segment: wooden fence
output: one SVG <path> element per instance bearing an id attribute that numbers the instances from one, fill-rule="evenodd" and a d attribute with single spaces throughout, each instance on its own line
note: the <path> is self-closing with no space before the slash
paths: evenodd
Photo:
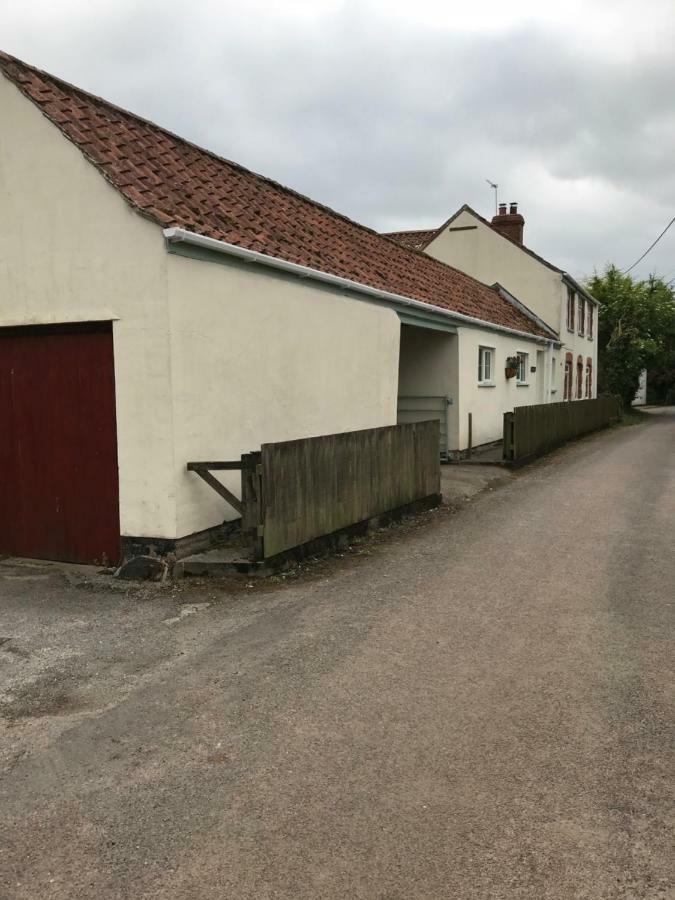
<path id="1" fill-rule="evenodd" d="M 620 409 L 617 399 L 611 396 L 603 396 L 596 399 L 516 407 L 512 412 L 504 413 L 504 456 L 505 460 L 522 461 L 542 453 L 571 439 L 604 427 L 619 419 Z"/>
<path id="2" fill-rule="evenodd" d="M 426 421 L 262 445 L 263 527 L 264 556 L 268 557 L 430 496 L 440 494 L 439 439 L 439 421 Z"/>
<path id="3" fill-rule="evenodd" d="M 402 424 L 437 419 L 439 423 L 439 450 L 441 459 L 448 461 L 449 440 L 448 411 L 452 401 L 448 395 L 426 396 L 399 396 L 397 403 L 397 423 Z"/>
<path id="4" fill-rule="evenodd" d="M 251 537 L 254 559 L 269 558 L 325 536 L 419 501 L 440 500 L 439 424 L 437 420 L 410 423 L 262 445 L 261 451 L 242 455 L 241 461 L 189 462 L 187 468 L 205 481 L 242 516 L 242 530 Z M 210 472 L 240 469 L 242 478 L 241 500 L 232 495 Z"/>

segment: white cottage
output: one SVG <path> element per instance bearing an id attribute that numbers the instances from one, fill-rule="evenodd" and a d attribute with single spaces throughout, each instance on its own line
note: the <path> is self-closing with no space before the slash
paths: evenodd
<path id="1" fill-rule="evenodd" d="M 497 283 L 525 304 L 528 310 L 560 336 L 561 347 L 546 360 L 539 354 L 536 369 L 540 376 L 535 383 L 521 384 L 524 394 L 534 388 L 539 403 L 589 399 L 597 396 L 597 331 L 598 301 L 571 276 L 524 245 L 524 218 L 518 211 L 517 204 L 502 205 L 490 222 L 465 204 L 439 227 L 430 230 L 393 232 L 387 235 L 402 245 L 419 251 L 457 268 L 483 282 L 490 284 Z M 548 372 L 542 373 L 542 365 L 549 365 Z"/>
<path id="2" fill-rule="evenodd" d="M 543 378 L 560 346 L 557 332 L 513 296 L 515 288 L 490 287 L 429 256 L 404 247 L 292 191 L 198 147 L 153 124 L 4 54 L 0 54 L 0 511 L 0 553 L 86 562 L 110 560 L 151 545 L 180 554 L 208 542 L 230 512 L 215 493 L 185 468 L 189 460 L 234 459 L 266 442 L 395 424 L 398 418 L 425 417 L 424 404 L 443 402 L 446 449 L 455 453 L 467 444 L 467 413 L 473 412 L 475 444 L 499 436 L 503 409 L 549 396 L 551 388 Z M 521 353 L 519 378 L 505 379 L 506 358 Z"/>

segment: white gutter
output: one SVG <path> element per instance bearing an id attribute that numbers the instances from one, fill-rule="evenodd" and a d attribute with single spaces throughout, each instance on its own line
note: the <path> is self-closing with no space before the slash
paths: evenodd
<path id="1" fill-rule="evenodd" d="M 459 323 L 501 332 L 529 339 L 540 343 L 555 344 L 560 342 L 554 340 L 490 322 L 438 307 L 431 304 L 382 290 L 338 276 L 215 239 L 179 228 L 167 228 L 162 231 L 168 243 L 184 243 L 236 257 L 248 263 L 256 263 L 304 278 L 315 280 L 333 286 L 367 295 L 389 304 L 399 304 L 443 317 Z"/>

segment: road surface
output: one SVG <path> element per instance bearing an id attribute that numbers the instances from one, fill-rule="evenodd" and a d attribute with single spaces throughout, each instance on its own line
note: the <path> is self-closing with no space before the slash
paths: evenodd
<path id="1" fill-rule="evenodd" d="M 262 589 L 193 586 L 127 594 L 77 588 L 51 570 L 6 567 L 0 582 L 5 649 L 0 678 L 13 679 L 3 702 L 4 769 L 0 783 L 0 898 L 146 898 L 211 900 L 357 898 L 382 900 L 504 898 L 601 900 L 674 897 L 673 749 L 675 578 L 675 412 L 669 411 L 643 426 L 615 429 L 559 451 L 453 513 L 445 511 L 303 577 Z"/>

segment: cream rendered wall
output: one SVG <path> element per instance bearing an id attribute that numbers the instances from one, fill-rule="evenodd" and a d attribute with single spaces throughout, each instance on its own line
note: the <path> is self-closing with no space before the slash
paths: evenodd
<path id="1" fill-rule="evenodd" d="M 597 327 L 598 307 L 594 311 L 594 336 L 592 340 L 567 330 L 566 321 L 567 287 L 560 272 L 554 271 L 532 257 L 464 209 L 448 228 L 468 228 L 464 231 L 451 231 L 446 228 L 425 250 L 429 255 L 455 267 L 487 284 L 498 282 L 557 332 L 566 346 L 555 356 L 560 357 L 556 365 L 559 372 L 558 391 L 545 399 L 555 402 L 563 399 L 564 360 L 566 352 L 573 352 L 575 363 L 579 354 L 583 356 L 585 367 L 587 356 L 593 358 L 593 396 L 597 395 Z"/>
<path id="2" fill-rule="evenodd" d="M 561 294 L 561 309 L 560 338 L 564 343 L 560 353 L 563 367 L 566 353 L 572 353 L 574 362 L 574 389 L 573 398 L 576 398 L 576 365 L 578 356 L 582 355 L 584 366 L 584 379 L 587 359 L 589 356 L 593 361 L 593 374 L 592 397 L 597 397 L 597 344 L 598 322 L 598 307 L 594 305 L 593 338 L 589 339 L 587 334 L 582 335 L 578 333 L 578 295 L 576 300 L 575 319 L 575 331 L 567 329 L 567 286 L 562 283 Z M 563 400 L 563 389 L 564 367 L 561 371 L 558 395 L 556 399 Z"/>
<path id="3" fill-rule="evenodd" d="M 175 536 L 175 509 L 166 277 L 167 262 L 161 229 L 137 215 L 72 144 L 9 82 L 0 74 L 0 326 L 44 324 L 113 319 L 116 388 L 121 532 L 126 535 Z"/>
<path id="4" fill-rule="evenodd" d="M 426 253 L 451 265 L 487 284 L 498 282 L 555 330 L 559 331 L 561 276 L 533 258 L 465 210 L 450 224 L 449 229 L 463 227 L 471 229 L 464 231 L 449 231 L 447 227 L 426 249 Z"/>
<path id="5" fill-rule="evenodd" d="M 261 443 L 395 424 L 397 391 L 400 321 L 394 311 L 303 280 L 223 257 L 224 264 L 168 255 L 168 264 L 172 349 L 172 380 L 174 395 L 175 448 L 174 479 L 177 485 L 177 536 L 192 534 L 236 515 L 232 509 L 184 466 L 191 460 L 237 460 L 242 453 L 260 449 Z M 238 473 L 217 473 L 238 496 L 241 482 Z"/>
<path id="6" fill-rule="evenodd" d="M 514 406 L 532 405 L 538 402 L 538 390 L 549 391 L 550 381 L 551 357 L 560 353 L 549 345 L 522 338 L 475 328 L 461 327 L 459 331 L 459 348 L 460 390 L 458 402 L 459 432 L 459 450 L 468 447 L 468 414 L 472 412 L 472 446 L 499 440 L 503 437 L 503 412 L 513 411 Z M 516 378 L 506 379 L 505 374 L 505 362 L 507 357 L 514 355 L 520 351 L 529 353 L 529 365 L 538 367 L 536 373 L 529 374 L 527 387 L 518 385 Z M 478 350 L 480 346 L 494 348 L 493 386 L 479 386 L 478 381 Z M 537 351 L 543 351 L 544 366 L 538 366 Z"/>

